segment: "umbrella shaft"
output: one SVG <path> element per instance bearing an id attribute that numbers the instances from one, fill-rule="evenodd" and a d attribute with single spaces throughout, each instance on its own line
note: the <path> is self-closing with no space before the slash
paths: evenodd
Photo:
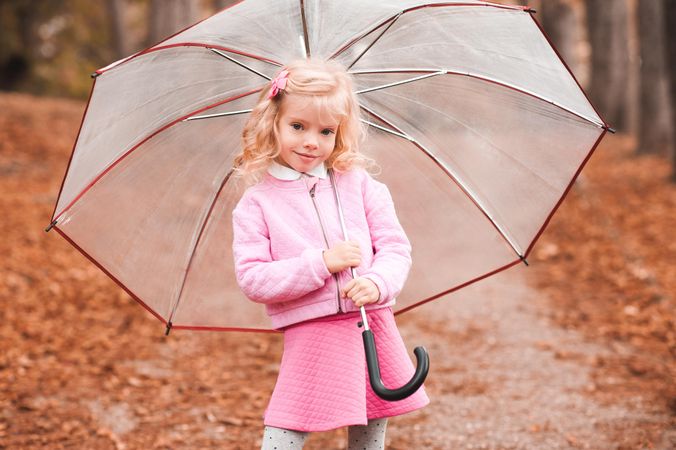
<path id="1" fill-rule="evenodd" d="M 328 172 L 330 177 L 333 190 L 337 206 L 341 227 L 344 239 L 346 241 L 348 240 L 348 236 L 341 205 L 335 180 L 333 170 L 329 168 Z M 367 317 L 365 307 L 361 305 L 360 310 L 364 330 L 369 330 L 368 320 Z M 350 267 L 350 272 L 354 280 L 357 276 L 356 271 L 354 267 Z"/>
<path id="2" fill-rule="evenodd" d="M 368 323 L 368 321 L 365 308 L 366 307 L 362 306 L 360 307 L 360 311 L 362 319 L 362 323 L 365 331 L 370 329 Z"/>

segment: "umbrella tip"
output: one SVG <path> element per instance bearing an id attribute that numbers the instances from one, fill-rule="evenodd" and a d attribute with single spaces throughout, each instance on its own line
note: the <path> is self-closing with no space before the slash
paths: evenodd
<path id="1" fill-rule="evenodd" d="M 99 72 L 94 72 L 90 75 L 92 79 L 93 79 L 97 78 L 100 74 Z"/>
<path id="2" fill-rule="evenodd" d="M 519 255 L 520 258 L 523 263 L 527 266 L 529 266 L 529 264 L 527 260 L 523 255 Z"/>
<path id="3" fill-rule="evenodd" d="M 57 223 L 57 221 L 55 220 L 51 222 L 47 228 L 45 228 L 45 232 L 49 232 Z"/>
<path id="4" fill-rule="evenodd" d="M 172 323 L 173 322 L 169 321 L 166 326 L 165 336 L 168 336 L 171 330 L 172 327 Z"/>

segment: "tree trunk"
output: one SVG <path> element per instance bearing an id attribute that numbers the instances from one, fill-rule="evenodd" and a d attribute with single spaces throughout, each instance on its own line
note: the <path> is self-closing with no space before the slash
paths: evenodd
<path id="1" fill-rule="evenodd" d="M 149 45 L 154 45 L 179 31 L 196 22 L 200 18 L 199 0 L 151 0 L 149 15 Z"/>
<path id="2" fill-rule="evenodd" d="M 563 59 L 574 74 L 578 72 L 576 52 L 577 21 L 575 14 L 568 0 L 547 0 L 542 2 L 539 11 L 539 15 L 544 29 Z"/>
<path id="3" fill-rule="evenodd" d="M 676 131 L 676 0 L 664 0 L 664 19 L 665 17 L 664 27 L 665 37 L 664 42 L 665 44 L 666 68 L 671 109 L 671 129 Z M 671 181 L 676 183 L 676 144 L 674 139 L 671 146 L 672 172 Z"/>
<path id="4" fill-rule="evenodd" d="M 126 4 L 125 0 L 106 0 L 108 10 L 111 41 L 111 46 L 114 52 L 114 56 L 116 59 L 120 59 L 127 55 L 127 51 L 125 25 L 125 16 Z"/>
<path id="5" fill-rule="evenodd" d="M 37 38 L 37 31 L 40 15 L 40 6 L 33 4 L 28 0 L 16 0 L 12 2 L 0 3 L 0 40 L 0 90 L 12 90 L 24 88 L 30 81 L 36 60 L 39 56 L 38 51 L 39 40 Z"/>
<path id="6" fill-rule="evenodd" d="M 629 124 L 628 97 L 628 69 L 629 59 L 628 48 L 627 5 L 625 0 L 586 0 L 587 22 L 588 34 L 591 46 L 591 72 L 590 95 L 594 104 L 607 122 L 618 130 L 625 131 Z"/>
<path id="7" fill-rule="evenodd" d="M 638 21 L 640 56 L 640 107 L 637 151 L 639 154 L 660 153 L 667 149 L 669 141 L 668 105 L 664 64 L 663 60 L 664 50 L 663 5 L 661 0 L 639 2 L 638 11 Z"/>
<path id="8" fill-rule="evenodd" d="M 214 8 L 215 8 L 217 12 L 222 10 L 234 4 L 239 2 L 239 0 L 214 0 Z"/>

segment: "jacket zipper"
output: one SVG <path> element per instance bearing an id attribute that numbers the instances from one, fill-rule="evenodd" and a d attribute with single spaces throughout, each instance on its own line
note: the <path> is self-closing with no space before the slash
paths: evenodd
<path id="1" fill-rule="evenodd" d="M 316 183 L 310 190 L 309 193 L 314 207 L 317 214 L 324 239 L 327 249 L 329 248 L 329 244 L 325 229 L 319 209 L 316 203 L 315 196 L 315 189 L 317 185 Z M 342 312 L 340 297 L 340 289 L 338 277 L 338 274 L 334 272 L 333 276 L 336 282 L 338 309 L 339 312 Z"/>

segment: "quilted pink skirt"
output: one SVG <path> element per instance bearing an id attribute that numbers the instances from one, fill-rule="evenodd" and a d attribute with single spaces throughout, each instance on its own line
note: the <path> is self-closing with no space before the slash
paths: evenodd
<path id="1" fill-rule="evenodd" d="M 400 415 L 423 407 L 430 402 L 423 387 L 406 399 L 392 402 L 381 399 L 373 392 L 369 382 L 361 333 L 364 329 L 357 326 L 362 316 L 357 312 L 319 318 L 293 325 L 284 330 L 284 351 L 276 384 L 264 417 L 264 425 L 306 432 L 329 430 L 351 425 L 367 425 L 367 420 Z M 388 387 L 395 388 L 407 383 L 414 374 L 415 369 L 396 326 L 391 307 L 368 311 L 369 327 L 374 333 L 383 383 Z"/>

